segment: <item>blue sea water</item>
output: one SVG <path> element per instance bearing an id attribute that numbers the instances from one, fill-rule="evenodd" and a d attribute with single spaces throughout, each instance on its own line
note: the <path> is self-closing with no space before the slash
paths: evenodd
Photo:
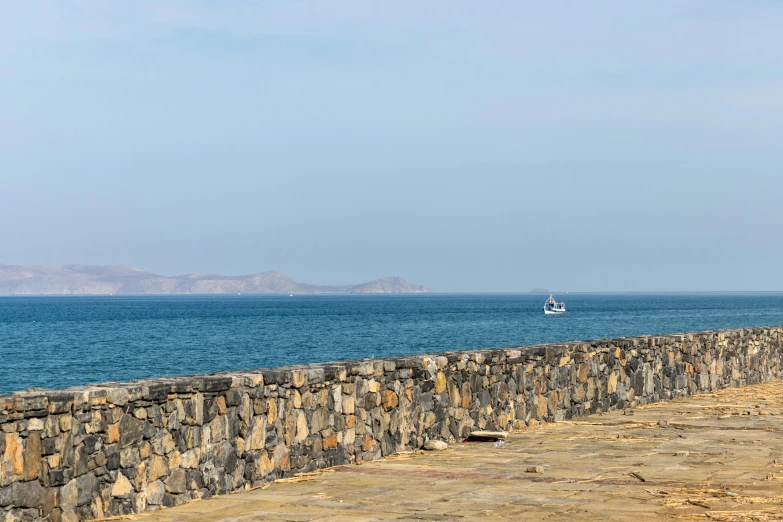
<path id="1" fill-rule="evenodd" d="M 541 312 L 545 296 L 528 294 L 510 295 L 278 296 L 104 296 L 82 297 L 0 297 L 0 394 L 32 387 L 61 388 L 75 385 L 161 376 L 197 374 L 315 362 L 440 352 L 452 350 L 525 345 L 565 341 L 783 324 L 783 294 L 562 294 L 569 312 L 562 316 L 546 316 Z"/>

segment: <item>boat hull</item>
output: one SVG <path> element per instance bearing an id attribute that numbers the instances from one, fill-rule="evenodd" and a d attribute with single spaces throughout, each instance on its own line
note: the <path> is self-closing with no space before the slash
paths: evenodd
<path id="1" fill-rule="evenodd" d="M 565 313 L 565 310 L 544 310 L 545 315 L 560 315 Z"/>

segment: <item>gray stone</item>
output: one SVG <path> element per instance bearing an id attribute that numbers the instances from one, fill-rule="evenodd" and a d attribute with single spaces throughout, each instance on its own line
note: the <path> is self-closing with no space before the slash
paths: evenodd
<path id="1" fill-rule="evenodd" d="M 48 475 L 47 485 L 51 487 L 63 486 L 73 479 L 73 469 L 67 469 L 63 470 L 49 470 Z"/>
<path id="2" fill-rule="evenodd" d="M 0 505 L 12 505 L 16 507 L 29 508 L 38 508 L 42 507 L 43 498 L 45 493 L 45 490 L 38 480 L 24 482 L 17 482 L 13 484 L 8 488 L 3 488 L 7 490 L 10 489 L 10 498 L 11 502 L 8 502 L 9 499 L 1 499 L 4 495 L 0 493 Z"/>
<path id="3" fill-rule="evenodd" d="M 204 487 L 203 475 L 200 471 L 196 470 L 190 470 L 186 472 L 186 488 L 189 490 L 196 490 L 200 489 Z"/>
<path id="4" fill-rule="evenodd" d="M 143 439 L 146 422 L 137 419 L 129 414 L 124 414 L 121 419 L 119 427 L 120 437 L 120 447 L 125 448 L 132 445 L 140 443 Z"/>
<path id="5" fill-rule="evenodd" d="M 144 489 L 144 494 L 146 501 L 149 505 L 162 505 L 165 492 L 165 487 L 163 483 L 159 479 L 147 485 Z"/>
<path id="6" fill-rule="evenodd" d="M 59 503 L 61 508 L 63 511 L 65 518 L 70 518 L 69 515 L 75 513 L 78 500 L 78 487 L 75 479 L 70 481 L 60 489 L 60 499 Z"/>
<path id="7" fill-rule="evenodd" d="M 89 461 L 89 457 L 86 450 L 84 444 L 80 444 L 75 451 L 74 475 L 78 477 L 85 474 L 89 469 L 88 465 Z"/>
<path id="8" fill-rule="evenodd" d="M 216 467 L 221 467 L 230 473 L 235 469 L 237 461 L 237 457 L 233 446 L 227 441 L 226 441 L 216 446 L 214 453 L 213 460 Z"/>
<path id="9" fill-rule="evenodd" d="M 143 421 L 143 439 L 149 439 L 153 438 L 156 434 L 157 430 L 152 424 L 148 422 Z M 179 425 L 175 425 L 173 421 L 174 416 L 172 416 L 171 425 L 172 429 L 177 429 Z"/>
<path id="10" fill-rule="evenodd" d="M 313 434 L 321 431 L 329 426 L 329 411 L 325 408 L 319 408 L 313 413 L 311 421 L 311 428 L 310 430 Z"/>
<path id="11" fill-rule="evenodd" d="M 77 503 L 78 506 L 89 504 L 97 494 L 97 482 L 95 476 L 91 474 L 87 474 L 75 480 L 78 494 Z"/>
<path id="12" fill-rule="evenodd" d="M 61 467 L 72 467 L 74 463 L 74 454 L 73 435 L 70 433 L 64 437 L 63 442 L 61 457 Z"/>
<path id="13" fill-rule="evenodd" d="M 117 444 L 113 444 L 106 447 L 104 452 L 106 456 L 106 467 L 110 470 L 115 470 L 120 467 L 121 459 L 119 449 Z"/>
<path id="14" fill-rule="evenodd" d="M 177 469 L 173 471 L 165 481 L 165 488 L 168 492 L 177 494 L 179 493 L 183 493 L 187 490 L 186 485 L 186 471 L 183 469 Z"/>
<path id="15" fill-rule="evenodd" d="M 127 389 L 123 388 L 112 388 L 108 390 L 107 400 L 111 403 L 120 406 L 127 404 L 129 398 L 129 394 Z"/>
<path id="16" fill-rule="evenodd" d="M 14 498 L 13 491 L 12 493 L 13 484 L 5 487 L 0 487 L 0 507 L 10 506 Z"/>
<path id="17" fill-rule="evenodd" d="M 141 462 L 140 454 L 138 448 L 133 447 L 120 450 L 119 455 L 119 463 L 122 468 L 127 468 L 134 467 L 140 464 Z"/>
<path id="18" fill-rule="evenodd" d="M 98 435 L 91 435 L 84 438 L 83 442 L 85 450 L 88 454 L 92 454 L 101 449 L 102 445 L 102 437 Z"/>

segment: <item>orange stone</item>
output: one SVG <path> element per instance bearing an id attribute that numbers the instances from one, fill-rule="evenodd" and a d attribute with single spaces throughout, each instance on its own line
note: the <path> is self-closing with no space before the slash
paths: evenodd
<path id="1" fill-rule="evenodd" d="M 225 398 L 221 396 L 216 399 L 216 403 L 218 408 L 218 414 L 221 415 L 225 415 L 227 410 L 226 405 Z"/>
<path id="2" fill-rule="evenodd" d="M 107 444 L 118 442 L 119 440 L 119 423 L 108 426 L 107 431 Z"/>
<path id="3" fill-rule="evenodd" d="M 438 372 L 435 377 L 435 386 L 434 386 L 436 394 L 441 394 L 446 390 L 447 382 L 446 375 L 442 372 Z"/>
<path id="4" fill-rule="evenodd" d="M 267 453 L 263 452 L 262 456 L 257 461 L 257 469 L 260 476 L 264 477 L 270 473 L 274 470 L 274 464 L 269 458 Z"/>
<path id="5" fill-rule="evenodd" d="M 16 433 L 5 433 L 5 445 L 4 462 L 0 462 L 0 464 L 5 468 L 7 464 L 10 472 L 9 475 L 20 475 L 23 473 L 24 465 L 22 446 L 20 438 Z"/>
<path id="6" fill-rule="evenodd" d="M 367 451 L 371 450 L 375 445 L 375 440 L 367 434 L 366 433 L 362 441 L 362 450 L 366 452 Z"/>
<path id="7" fill-rule="evenodd" d="M 274 399 L 267 399 L 267 420 L 270 425 L 275 423 L 277 419 L 278 413 L 277 401 Z"/>
<path id="8" fill-rule="evenodd" d="M 324 440 L 323 446 L 324 450 L 336 448 L 338 444 L 336 434 L 332 434 L 331 436 Z"/>
<path id="9" fill-rule="evenodd" d="M 152 457 L 151 465 L 149 469 L 148 481 L 152 482 L 168 474 L 169 470 L 165 457 L 156 455 Z"/>
<path id="10" fill-rule="evenodd" d="M 546 416 L 547 410 L 547 401 L 544 396 L 539 394 L 536 398 L 536 412 L 538 418 L 542 418 Z"/>
<path id="11" fill-rule="evenodd" d="M 395 407 L 399 404 L 398 395 L 394 391 L 388 390 L 382 391 L 382 403 L 384 407 L 387 411 Z"/>
<path id="12" fill-rule="evenodd" d="M 587 380 L 589 367 L 587 364 L 584 363 L 579 366 L 578 373 L 578 382 L 583 383 Z"/>
<path id="13" fill-rule="evenodd" d="M 461 401 L 461 405 L 464 410 L 470 408 L 471 396 L 470 390 L 471 391 L 469 382 L 465 382 L 462 386 Z"/>
<path id="14" fill-rule="evenodd" d="M 25 443 L 24 454 L 24 481 L 36 480 L 39 477 L 41 466 L 40 462 L 42 453 L 42 447 L 40 434 L 36 432 L 30 434 Z"/>

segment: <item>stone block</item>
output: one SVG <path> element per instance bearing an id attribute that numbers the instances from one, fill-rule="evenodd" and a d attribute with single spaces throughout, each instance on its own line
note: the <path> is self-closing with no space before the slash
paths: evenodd
<path id="1" fill-rule="evenodd" d="M 245 445 L 247 450 L 256 450 L 263 449 L 265 445 L 267 425 L 267 420 L 265 416 L 255 416 L 251 421 L 247 436 Z"/>
<path id="2" fill-rule="evenodd" d="M 119 423 L 120 447 L 125 448 L 132 445 L 140 443 L 144 437 L 144 429 L 147 422 L 137 419 L 129 414 L 123 414 Z"/>
<path id="3" fill-rule="evenodd" d="M 181 459 L 180 466 L 183 468 L 187 468 L 194 469 L 198 467 L 200 459 L 200 448 L 195 448 L 185 452 L 181 454 Z"/>
<path id="4" fill-rule="evenodd" d="M 48 470 L 47 476 L 46 485 L 50 487 L 64 486 L 73 479 L 73 469 L 65 469 L 61 470 Z"/>
<path id="5" fill-rule="evenodd" d="M 186 471 L 183 469 L 177 469 L 172 471 L 168 478 L 164 481 L 165 488 L 167 492 L 176 494 L 183 493 L 187 490 L 186 485 Z"/>
<path id="6" fill-rule="evenodd" d="M 336 434 L 331 434 L 331 435 L 323 440 L 323 449 L 326 450 L 336 448 L 338 444 L 337 438 Z"/>
<path id="7" fill-rule="evenodd" d="M 305 441 L 309 434 L 309 433 L 306 415 L 303 411 L 299 410 L 296 413 L 296 434 L 293 442 L 300 444 Z"/>
<path id="8" fill-rule="evenodd" d="M 435 394 L 439 394 L 443 393 L 446 389 L 447 382 L 445 374 L 442 372 L 438 372 L 435 376 L 434 386 Z"/>
<path id="9" fill-rule="evenodd" d="M 23 471 L 23 480 L 27 481 L 31 481 L 39 478 L 41 467 L 42 446 L 40 433 L 31 433 L 24 442 L 24 447 L 23 458 L 24 462 Z"/>
<path id="10" fill-rule="evenodd" d="M 169 471 L 168 464 L 166 457 L 158 455 L 153 455 L 150 460 L 148 471 L 148 478 L 147 480 L 151 482 L 156 480 L 167 475 Z"/>
<path id="11" fill-rule="evenodd" d="M 330 422 L 330 418 L 329 411 L 325 408 L 320 408 L 313 412 L 310 425 L 310 431 L 314 433 L 322 430 L 329 426 Z"/>
<path id="12" fill-rule="evenodd" d="M 9 484 L 14 480 L 22 478 L 24 471 L 24 467 L 23 446 L 21 437 L 15 433 L 0 433 L 0 438 L 4 438 L 4 444 L 5 448 L 3 453 L 0 457 L 0 487 Z"/>
<path id="13" fill-rule="evenodd" d="M 121 473 L 117 473 L 117 478 L 111 489 L 111 495 L 114 497 L 118 497 L 129 498 L 130 494 L 134 492 L 133 486 L 129 480 Z"/>
<path id="14" fill-rule="evenodd" d="M 153 506 L 158 506 L 162 505 L 165 492 L 165 486 L 162 481 L 157 480 L 148 484 L 143 491 L 143 496 L 147 504 Z"/>
<path id="15" fill-rule="evenodd" d="M 284 444 L 280 444 L 274 448 L 272 455 L 272 461 L 275 467 L 276 468 L 285 469 L 288 463 L 290 451 Z"/>
<path id="16" fill-rule="evenodd" d="M 91 474 L 87 474 L 75 479 L 74 481 L 76 485 L 77 493 L 77 507 L 91 503 L 97 494 L 97 488 L 98 484 L 95 476 Z"/>
<path id="17" fill-rule="evenodd" d="M 342 399 L 342 413 L 349 415 L 353 415 L 355 411 L 355 398 L 349 395 L 345 395 Z"/>
<path id="18" fill-rule="evenodd" d="M 365 434 L 362 440 L 361 447 L 363 452 L 369 452 L 375 447 L 376 443 L 374 439 L 368 434 Z"/>
<path id="19" fill-rule="evenodd" d="M 308 376 L 309 372 L 306 370 L 295 370 L 291 372 L 290 381 L 294 388 L 303 388 L 308 381 Z"/>
<path id="20" fill-rule="evenodd" d="M 399 403 L 398 396 L 394 391 L 390 390 L 384 390 L 381 397 L 382 404 L 384 408 L 388 411 L 393 409 L 397 407 Z"/>

